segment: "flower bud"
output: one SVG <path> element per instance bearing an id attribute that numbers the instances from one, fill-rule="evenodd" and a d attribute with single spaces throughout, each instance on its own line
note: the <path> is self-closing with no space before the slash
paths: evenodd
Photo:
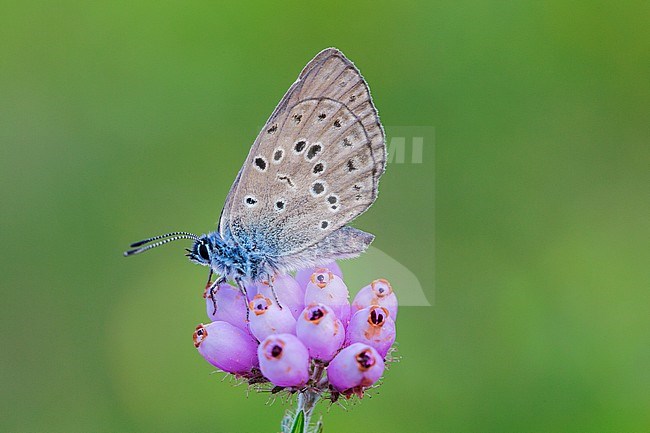
<path id="1" fill-rule="evenodd" d="M 209 363 L 226 372 L 246 376 L 252 368 L 258 366 L 257 349 L 257 343 L 249 333 L 226 322 L 217 321 L 206 325 L 202 324 L 196 327 L 193 337 L 194 344 L 198 351 Z"/>
<path id="2" fill-rule="evenodd" d="M 291 311 L 293 317 L 297 319 L 304 308 L 304 287 L 301 287 L 295 279 L 289 275 L 276 275 L 272 280 L 275 292 L 282 307 L 287 308 Z M 273 294 L 268 282 L 265 281 L 257 284 L 257 293 L 261 294 L 270 299 L 274 299 Z"/>
<path id="3" fill-rule="evenodd" d="M 340 320 L 335 315 L 331 308 L 322 304 L 314 304 L 304 309 L 297 321 L 296 326 L 296 334 L 307 348 L 310 356 L 323 361 L 330 361 L 343 344 L 345 339 L 345 330 Z"/>
<path id="4" fill-rule="evenodd" d="M 347 333 L 346 344 L 363 343 L 371 346 L 376 349 L 383 359 L 385 357 L 396 338 L 395 324 L 388 311 L 385 307 L 375 306 L 371 306 L 358 311 L 353 315 L 347 328 Z"/>
<path id="5" fill-rule="evenodd" d="M 323 304 L 331 307 L 338 319 L 346 326 L 350 316 L 349 292 L 343 280 L 332 272 L 324 268 L 320 268 L 312 275 L 306 288 L 305 297 L 305 305 L 309 305 L 317 303 Z"/>
<path id="6" fill-rule="evenodd" d="M 362 343 L 355 343 L 340 351 L 338 355 L 336 355 L 327 368 L 327 374 L 330 384 L 338 391 L 346 394 L 352 391 L 361 391 L 375 383 L 382 376 L 384 369 L 384 362 L 382 358 L 375 349 Z"/>
<path id="7" fill-rule="evenodd" d="M 323 268 L 330 270 L 334 274 L 343 279 L 343 275 L 340 268 L 336 262 L 332 262 L 322 266 L 313 268 L 305 268 L 297 271 L 295 278 L 301 288 L 304 290 L 309 282 L 313 273 L 317 271 L 318 269 Z"/>
<path id="8" fill-rule="evenodd" d="M 295 334 L 296 328 L 296 321 L 288 308 L 281 309 L 268 298 L 261 294 L 257 294 L 250 303 L 249 328 L 252 334 L 260 341 L 264 339 L 270 334 L 283 333 L 288 333 Z"/>
<path id="9" fill-rule="evenodd" d="M 352 304 L 352 311 L 354 312 L 373 305 L 378 305 L 386 308 L 389 312 L 391 318 L 395 321 L 397 316 L 398 304 L 397 299 L 389 282 L 384 279 L 379 279 L 374 281 L 369 285 L 361 289 L 356 295 Z"/>
<path id="10" fill-rule="evenodd" d="M 309 378 L 309 355 L 307 349 L 297 337 L 291 334 L 275 334 L 269 336 L 262 341 L 257 350 L 261 371 L 264 376 L 276 386 L 289 387 L 301 387 L 305 385 Z"/>
<path id="11" fill-rule="evenodd" d="M 204 295 L 206 302 L 207 315 L 211 321 L 224 321 L 245 330 L 247 329 L 246 310 L 246 302 L 243 295 L 240 290 L 226 283 L 224 283 L 213 289 L 212 295 L 208 292 L 209 286 L 207 286 Z"/>

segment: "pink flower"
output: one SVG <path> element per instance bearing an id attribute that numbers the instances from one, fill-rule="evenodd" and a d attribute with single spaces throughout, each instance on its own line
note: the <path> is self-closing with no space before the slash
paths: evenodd
<path id="1" fill-rule="evenodd" d="M 226 322 L 217 321 L 206 325 L 200 324 L 194 332 L 193 337 L 194 344 L 200 354 L 209 362 L 216 367 L 226 372 L 246 376 L 250 374 L 251 370 L 259 364 L 257 356 L 257 343 L 249 333 Z"/>
<path id="2" fill-rule="evenodd" d="M 239 289 L 226 283 L 224 283 L 213 289 L 212 296 L 208 291 L 209 286 L 204 293 L 207 314 L 211 321 L 225 321 L 241 329 L 247 330 L 246 311 L 246 302 L 242 294 Z"/>
<path id="3" fill-rule="evenodd" d="M 385 307 L 375 306 L 371 306 L 358 311 L 353 315 L 347 329 L 347 333 L 346 344 L 357 343 L 363 343 L 374 347 L 381 356 L 385 358 L 396 337 L 395 324 L 388 311 Z"/>
<path id="4" fill-rule="evenodd" d="M 222 284 L 211 294 L 206 292 L 206 306 L 209 318 L 217 319 L 208 325 L 199 325 L 194 334 L 194 342 L 200 354 L 211 364 L 224 371 L 246 378 L 250 385 L 271 382 L 277 388 L 287 388 L 291 392 L 307 393 L 320 395 L 329 394 L 333 400 L 342 395 L 349 397 L 355 394 L 362 397 L 366 388 L 376 383 L 384 372 L 384 359 L 395 341 L 396 334 L 394 318 L 397 312 L 397 299 L 387 280 L 378 279 L 359 291 L 351 308 L 348 289 L 340 276 L 339 267 L 332 263 L 334 269 L 320 268 L 298 272 L 296 278 L 286 275 L 273 277 L 272 283 L 282 309 L 275 300 L 273 292 L 267 281 L 248 287 L 249 296 L 248 311 L 242 294 L 233 286 Z M 308 273 L 308 278 L 303 287 L 297 282 Z"/>
<path id="5" fill-rule="evenodd" d="M 291 313 L 296 320 L 304 308 L 304 286 L 301 287 L 297 281 L 289 275 L 275 275 L 272 282 L 279 301 L 283 308 L 288 308 Z M 261 294 L 270 299 L 274 299 L 271 289 L 267 282 L 263 282 L 256 285 L 258 294 Z"/>
<path id="6" fill-rule="evenodd" d="M 389 282 L 384 279 L 378 279 L 361 289 L 355 297 L 352 306 L 353 312 L 360 310 L 373 305 L 378 305 L 386 308 L 389 312 L 392 319 L 396 321 L 398 305 L 397 299 Z"/>
<path id="7" fill-rule="evenodd" d="M 323 361 L 330 361 L 344 343 L 345 337 L 345 331 L 342 323 L 335 315 L 331 308 L 322 304 L 314 304 L 304 310 L 298 320 L 296 326 L 296 333 L 298 337 L 306 346 L 311 357 Z"/>
<path id="8" fill-rule="evenodd" d="M 329 381 L 333 388 L 342 393 L 349 395 L 353 392 L 362 395 L 363 389 L 368 387 L 375 383 L 382 376 L 384 369 L 384 362 L 382 358 L 375 349 L 362 343 L 354 343 L 342 350 L 330 363 L 327 369 L 327 373 Z"/>
<path id="9" fill-rule="evenodd" d="M 261 342 L 258 348 L 258 355 L 260 367 L 263 375 L 276 386 L 289 387 L 301 387 L 305 385 L 309 379 L 309 357 L 308 350 L 298 338 L 291 334 L 275 334 L 269 336 Z"/>
<path id="10" fill-rule="evenodd" d="M 318 304 L 318 303 L 326 305 L 332 308 L 337 318 L 346 326 L 350 316 L 349 292 L 343 280 L 328 269 L 324 268 L 319 268 L 312 275 L 306 288 L 304 301 L 306 305 Z"/>
<path id="11" fill-rule="evenodd" d="M 249 328 L 251 333 L 260 341 L 272 334 L 283 333 L 288 333 L 295 334 L 296 328 L 296 321 L 288 308 L 281 309 L 268 298 L 261 294 L 257 294 L 250 302 Z"/>

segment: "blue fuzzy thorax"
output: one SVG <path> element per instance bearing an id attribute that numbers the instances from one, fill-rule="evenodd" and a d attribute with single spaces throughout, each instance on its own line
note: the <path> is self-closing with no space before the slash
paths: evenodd
<path id="1" fill-rule="evenodd" d="M 237 243 L 227 232 L 224 237 L 217 231 L 199 237 L 188 255 L 192 261 L 205 266 L 210 266 L 215 273 L 229 279 L 243 279 L 260 280 L 266 278 L 267 274 L 275 272 L 270 252 L 258 248 L 259 243 L 252 240 L 246 240 Z M 202 255 L 200 248 L 206 246 L 209 253 L 209 260 L 206 260 L 204 247 Z"/>

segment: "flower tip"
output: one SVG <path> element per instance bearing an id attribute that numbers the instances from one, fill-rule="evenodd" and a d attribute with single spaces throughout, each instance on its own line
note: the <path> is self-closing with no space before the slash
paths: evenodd
<path id="1" fill-rule="evenodd" d="M 193 334 L 193 342 L 195 347 L 198 348 L 206 337 L 207 337 L 208 333 L 203 324 L 198 324 L 200 325 L 197 325 Z"/>
<path id="2" fill-rule="evenodd" d="M 272 301 L 268 298 L 261 294 L 256 294 L 253 298 L 249 303 L 249 307 L 252 312 L 256 315 L 261 315 L 265 313 L 269 308 L 272 304 Z"/>
<path id="3" fill-rule="evenodd" d="M 352 305 L 353 311 L 358 311 L 374 305 L 384 307 L 387 309 L 392 319 L 396 320 L 398 305 L 397 298 L 390 283 L 385 279 L 377 279 L 361 289 L 354 298 Z"/>
<path id="4" fill-rule="evenodd" d="M 314 324 L 318 324 L 325 316 L 331 313 L 331 309 L 327 308 L 324 304 L 312 303 L 303 311 L 303 319 Z"/>
<path id="5" fill-rule="evenodd" d="M 388 296 L 393 293 L 393 289 L 389 282 L 385 279 L 376 279 L 371 284 L 372 289 L 378 297 L 384 297 Z"/>
<path id="6" fill-rule="evenodd" d="M 336 275 L 340 278 L 343 278 L 343 274 L 340 268 L 335 261 L 316 267 L 306 268 L 301 269 L 296 272 L 295 279 L 301 288 L 304 290 L 307 285 L 310 281 L 311 277 L 316 270 L 324 268 Z"/>
<path id="7" fill-rule="evenodd" d="M 334 274 L 326 268 L 317 268 L 310 278 L 310 282 L 318 287 L 322 289 L 326 287 L 328 283 L 334 279 Z"/>

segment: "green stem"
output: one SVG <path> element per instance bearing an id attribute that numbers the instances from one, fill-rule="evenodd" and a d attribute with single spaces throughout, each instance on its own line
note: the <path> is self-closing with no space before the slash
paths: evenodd
<path id="1" fill-rule="evenodd" d="M 307 432 L 314 409 L 321 396 L 321 390 L 317 388 L 308 388 L 299 392 L 296 401 L 296 408 L 292 411 L 288 411 L 282 422 L 282 433 Z"/>
<path id="2" fill-rule="evenodd" d="M 299 393 L 297 401 L 298 405 L 297 412 L 302 410 L 304 413 L 304 431 L 306 431 L 309 425 L 312 414 L 315 407 L 320 397 L 320 392 L 308 389 L 303 392 Z"/>

